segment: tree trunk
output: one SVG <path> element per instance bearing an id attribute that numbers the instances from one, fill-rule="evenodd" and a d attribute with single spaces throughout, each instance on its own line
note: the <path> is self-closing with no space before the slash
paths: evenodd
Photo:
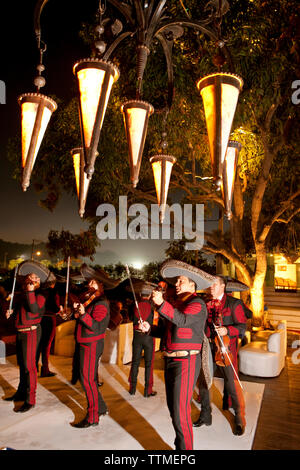
<path id="1" fill-rule="evenodd" d="M 267 269 L 267 258 L 266 253 L 265 244 L 256 244 L 256 267 L 254 276 L 252 284 L 250 289 L 251 301 L 251 306 L 253 313 L 253 326 L 262 326 L 264 317 L 264 283 L 266 275 Z"/>

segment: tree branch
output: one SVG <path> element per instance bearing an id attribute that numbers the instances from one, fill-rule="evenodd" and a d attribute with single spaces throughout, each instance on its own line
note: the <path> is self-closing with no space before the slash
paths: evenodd
<path id="1" fill-rule="evenodd" d="M 205 232 L 204 236 L 206 241 L 211 244 L 207 246 L 205 244 L 202 249 L 211 253 L 220 254 L 227 258 L 230 261 L 238 268 L 242 275 L 245 283 L 249 286 L 251 286 L 253 274 L 251 270 L 244 261 L 223 242 L 222 241 L 219 236 L 209 233 Z"/>
<path id="2" fill-rule="evenodd" d="M 281 207 L 273 216 L 270 222 L 264 226 L 264 227 L 259 237 L 259 242 L 264 242 L 269 234 L 270 230 L 274 223 L 279 222 L 286 223 L 286 224 L 290 222 L 290 221 L 296 214 L 300 212 L 299 208 L 296 209 L 288 219 L 284 220 L 285 219 L 280 219 L 280 217 L 284 212 L 290 208 L 295 198 L 299 196 L 300 194 L 300 190 L 297 191 L 285 201 L 281 203 Z"/>

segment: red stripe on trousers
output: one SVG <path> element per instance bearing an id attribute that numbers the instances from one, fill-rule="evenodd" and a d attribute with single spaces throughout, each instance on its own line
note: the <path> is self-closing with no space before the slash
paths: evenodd
<path id="1" fill-rule="evenodd" d="M 98 390 L 95 381 L 94 377 L 95 365 L 95 353 L 96 343 L 92 343 L 88 346 L 83 347 L 84 354 L 83 375 L 83 379 L 88 405 L 88 421 L 93 423 L 98 421 Z"/>
<path id="2" fill-rule="evenodd" d="M 193 381 L 190 377 L 194 377 L 195 371 L 195 366 L 196 356 L 190 356 L 190 360 L 182 359 L 182 379 L 180 389 L 180 406 L 179 411 L 180 415 L 179 417 L 185 443 L 186 450 L 193 450 L 193 436 L 191 414 L 191 402 L 193 390 Z"/>
<path id="3" fill-rule="evenodd" d="M 37 331 L 38 330 L 33 330 L 28 333 L 27 342 L 27 368 L 29 375 L 29 404 L 35 404 L 35 395 L 37 384 L 37 375 L 35 355 L 36 355 Z"/>

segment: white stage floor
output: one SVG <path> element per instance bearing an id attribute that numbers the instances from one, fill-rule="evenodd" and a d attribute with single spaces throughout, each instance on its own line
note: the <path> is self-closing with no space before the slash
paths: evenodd
<path id="1" fill-rule="evenodd" d="M 18 407 L 21 403 L 7 402 L 2 399 L 14 393 L 18 383 L 19 373 L 15 356 L 8 357 L 6 365 L 0 363 L 0 448 L 8 447 L 18 450 L 168 450 L 174 450 L 174 432 L 166 404 L 162 365 L 159 357 L 160 353 L 156 353 L 154 376 L 154 389 L 158 392 L 156 397 L 143 398 L 143 381 L 144 369 L 142 360 L 139 375 L 139 382 L 136 396 L 131 396 L 128 392 L 128 378 L 130 365 L 119 366 L 101 363 L 100 374 L 104 384 L 100 389 L 109 409 L 109 415 L 101 418 L 99 426 L 85 429 L 77 429 L 70 425 L 85 417 L 86 402 L 84 393 L 79 383 L 74 386 L 69 383 L 71 375 L 71 358 L 51 356 L 51 370 L 58 374 L 53 378 L 38 378 L 37 401 L 35 408 L 23 414 L 13 412 L 14 407 Z M 194 450 L 251 450 L 265 385 L 251 382 L 242 382 L 246 405 L 246 430 L 244 436 L 234 436 L 232 432 L 233 418 L 231 411 L 222 411 L 222 398 L 223 380 L 215 377 L 212 389 L 213 423 L 208 427 L 194 428 Z M 194 400 L 192 408 L 192 420 L 198 419 L 199 414 L 199 406 Z"/>

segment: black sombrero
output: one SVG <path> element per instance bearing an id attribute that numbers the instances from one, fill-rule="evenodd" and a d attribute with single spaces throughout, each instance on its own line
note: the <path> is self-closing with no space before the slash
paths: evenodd
<path id="1" fill-rule="evenodd" d="M 202 290 L 206 289 L 212 285 L 216 281 L 216 277 L 200 269 L 178 260 L 167 260 L 161 265 L 160 272 L 161 276 L 165 279 L 171 284 L 175 284 L 178 276 L 185 276 L 194 281 L 196 285 L 196 290 Z"/>
<path id="2" fill-rule="evenodd" d="M 144 295 L 148 296 L 151 295 L 152 291 L 158 287 L 157 284 L 146 281 L 138 280 L 132 282 L 135 293 L 136 294 L 140 295 Z M 131 292 L 132 290 L 130 285 L 126 287 L 126 290 Z"/>
<path id="3" fill-rule="evenodd" d="M 55 278 L 54 274 L 50 272 L 50 270 L 44 265 L 36 261 L 32 260 L 26 260 L 19 264 L 17 274 L 19 279 L 17 280 L 21 281 L 29 274 L 33 273 L 37 275 L 40 279 L 41 283 L 50 282 L 54 280 Z"/>
<path id="4" fill-rule="evenodd" d="M 94 269 L 85 264 L 84 263 L 81 267 L 81 274 L 84 279 L 84 280 L 89 281 L 92 279 L 94 279 L 102 283 L 105 289 L 113 289 L 119 285 L 120 281 L 120 279 L 116 280 L 109 277 L 107 273 L 104 270 L 100 269 Z"/>
<path id="5" fill-rule="evenodd" d="M 231 293 L 232 292 L 241 292 L 249 290 L 249 287 L 245 284 L 238 280 L 230 277 L 228 276 L 223 276 L 223 275 L 219 277 L 222 277 L 225 281 L 226 283 L 225 292 Z"/>

